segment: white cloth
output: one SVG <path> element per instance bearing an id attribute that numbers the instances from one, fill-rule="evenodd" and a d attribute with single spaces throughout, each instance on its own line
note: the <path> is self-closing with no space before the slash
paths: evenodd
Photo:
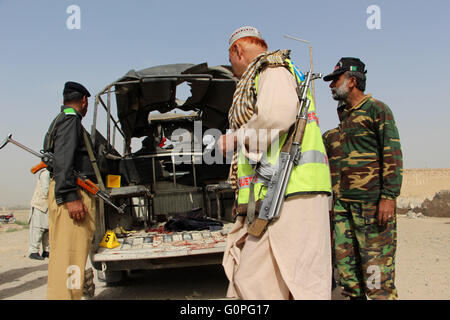
<path id="1" fill-rule="evenodd" d="M 239 217 L 229 235 L 223 261 L 223 266 L 227 276 L 230 281 L 227 296 L 244 299 L 289 299 L 290 295 L 295 299 L 331 299 L 331 251 L 328 206 L 328 200 L 326 195 L 312 195 L 287 199 L 283 204 L 279 219 L 269 225 L 268 229 L 260 239 L 247 234 L 248 225 L 243 217 Z"/>
<path id="2" fill-rule="evenodd" d="M 31 200 L 31 207 L 37 208 L 42 212 L 47 213 L 48 209 L 47 199 L 50 182 L 50 174 L 48 170 L 44 168 L 38 172 L 38 179 L 33 196 Z"/>
<path id="3" fill-rule="evenodd" d="M 29 227 L 30 231 L 29 248 L 29 253 L 38 253 L 41 245 L 44 251 L 49 251 L 49 238 L 48 231 L 49 227 L 47 199 L 50 181 L 50 172 L 46 169 L 39 170 L 39 176 L 31 202 L 31 208 L 29 218 Z"/>
<path id="4" fill-rule="evenodd" d="M 48 214 L 43 212 L 36 208 L 31 208 L 30 219 L 30 224 L 29 229 L 30 233 L 29 244 L 29 253 L 39 253 L 42 244 L 42 250 L 49 252 L 50 248 L 49 245 L 48 218 Z"/>

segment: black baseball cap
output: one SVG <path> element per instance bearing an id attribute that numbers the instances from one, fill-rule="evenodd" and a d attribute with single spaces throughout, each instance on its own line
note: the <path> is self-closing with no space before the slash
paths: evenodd
<path id="1" fill-rule="evenodd" d="M 66 82 L 64 86 L 63 95 L 67 93 L 76 92 L 78 92 L 84 95 L 85 96 L 89 97 L 91 96 L 88 90 L 82 85 L 80 83 L 69 81 L 70 82 Z"/>
<path id="2" fill-rule="evenodd" d="M 360 72 L 365 74 L 367 72 L 365 69 L 365 65 L 360 59 L 352 57 L 342 57 L 336 65 L 333 72 L 330 74 L 324 77 L 324 81 L 330 81 L 337 76 L 347 71 L 351 71 Z"/>

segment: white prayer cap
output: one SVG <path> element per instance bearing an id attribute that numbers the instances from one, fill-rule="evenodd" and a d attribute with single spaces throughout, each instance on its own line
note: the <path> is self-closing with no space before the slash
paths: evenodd
<path id="1" fill-rule="evenodd" d="M 232 44 L 239 39 L 245 37 L 255 37 L 261 39 L 262 39 L 261 33 L 254 27 L 248 26 L 243 26 L 232 33 L 229 40 L 229 46 L 231 47 Z"/>

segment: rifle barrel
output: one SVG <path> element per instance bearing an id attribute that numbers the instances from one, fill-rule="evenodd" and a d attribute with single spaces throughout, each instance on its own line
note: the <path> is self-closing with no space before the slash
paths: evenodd
<path id="1" fill-rule="evenodd" d="M 42 154 L 39 153 L 25 146 L 14 140 L 10 137 L 9 136 L 8 141 L 23 149 L 36 156 L 40 158 L 42 157 Z"/>
<path id="2" fill-rule="evenodd" d="M 119 208 L 114 204 L 106 193 L 101 192 L 93 182 L 89 182 L 93 185 L 89 185 L 84 179 L 80 178 L 75 171 L 75 175 L 77 178 L 77 184 L 83 189 L 96 195 L 102 199 L 111 206 L 121 213 L 125 213 L 124 212 L 123 208 Z M 13 136 L 10 134 L 2 145 L 1 145 L 0 149 L 4 147 L 8 142 L 10 142 L 34 155 L 38 157 L 46 164 L 44 158 L 51 156 L 49 153 L 39 153 L 23 145 L 11 138 Z M 78 182 L 81 181 L 81 183 Z"/>

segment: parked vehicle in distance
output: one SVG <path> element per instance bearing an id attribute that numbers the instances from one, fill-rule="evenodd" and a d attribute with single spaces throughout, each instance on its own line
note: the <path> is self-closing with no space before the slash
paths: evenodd
<path id="1" fill-rule="evenodd" d="M 14 223 L 16 222 L 16 218 L 15 218 L 13 213 L 9 213 L 11 214 L 1 215 L 0 216 L 0 223 L 6 223 L 4 224 L 10 223 Z"/>

